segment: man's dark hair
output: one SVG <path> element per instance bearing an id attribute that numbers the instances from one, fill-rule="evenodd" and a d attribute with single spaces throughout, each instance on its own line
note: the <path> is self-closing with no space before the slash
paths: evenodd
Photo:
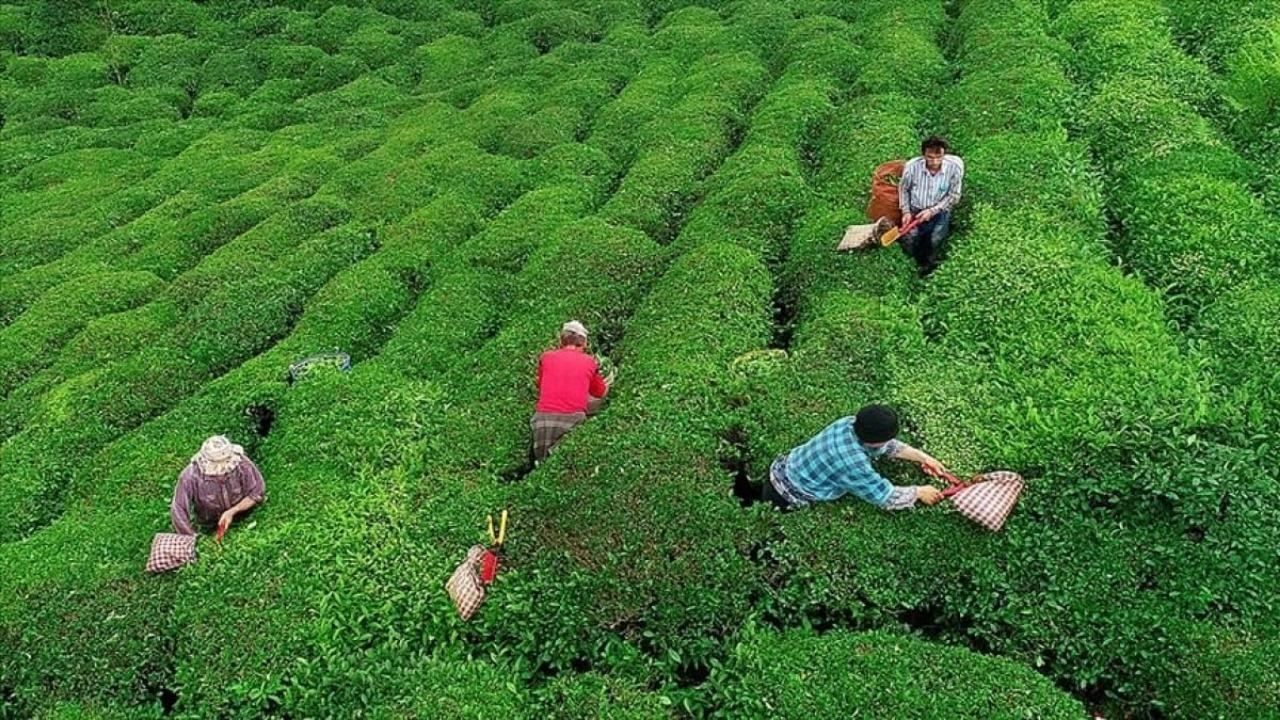
<path id="1" fill-rule="evenodd" d="M 921 149 L 922 154 L 932 149 L 941 150 L 945 152 L 949 151 L 949 144 L 944 138 L 936 135 L 927 138 L 922 142 Z"/>
<path id="2" fill-rule="evenodd" d="M 862 443 L 883 443 L 895 438 L 899 430 L 899 421 L 896 413 L 889 407 L 877 404 L 866 406 L 859 410 L 855 418 L 854 432 Z"/>

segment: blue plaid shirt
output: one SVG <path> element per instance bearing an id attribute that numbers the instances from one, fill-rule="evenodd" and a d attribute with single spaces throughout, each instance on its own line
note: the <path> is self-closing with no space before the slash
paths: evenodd
<path id="1" fill-rule="evenodd" d="M 832 501 L 848 493 L 879 506 L 884 506 L 889 500 L 894 486 L 877 473 L 871 464 L 871 459 L 895 455 L 904 445 L 895 439 L 877 448 L 868 447 L 860 442 L 854 432 L 855 418 L 851 416 L 838 419 L 806 443 L 792 450 L 784 459 L 786 483 L 805 501 Z"/>

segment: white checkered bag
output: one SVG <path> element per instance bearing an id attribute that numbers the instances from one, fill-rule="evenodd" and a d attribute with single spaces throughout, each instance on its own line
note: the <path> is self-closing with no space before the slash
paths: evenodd
<path id="1" fill-rule="evenodd" d="M 480 545 L 474 545 L 469 550 L 465 560 L 457 567 L 445 586 L 461 617 L 465 621 L 470 619 L 485 600 L 486 594 L 485 588 L 480 576 L 480 566 L 486 549 Z"/>
<path id="2" fill-rule="evenodd" d="M 1020 474 L 1008 471 L 995 471 L 978 476 L 971 482 L 953 486 L 946 491 L 955 507 L 962 515 L 994 532 L 1000 531 L 1022 492 L 1025 484 Z"/>
<path id="3" fill-rule="evenodd" d="M 196 536 L 173 533 L 158 533 L 154 536 L 150 553 L 145 569 L 149 573 L 158 573 L 173 570 L 196 561 Z"/>

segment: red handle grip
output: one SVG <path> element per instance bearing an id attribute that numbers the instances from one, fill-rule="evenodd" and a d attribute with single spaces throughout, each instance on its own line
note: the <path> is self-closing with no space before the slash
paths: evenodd
<path id="1" fill-rule="evenodd" d="M 482 557 L 482 567 L 480 577 L 482 582 L 486 584 L 492 583 L 495 578 L 498 566 L 498 559 L 495 553 L 487 549 Z"/>
<path id="2" fill-rule="evenodd" d="M 935 470 L 932 466 L 923 465 L 922 469 L 925 474 L 947 481 L 950 485 L 964 485 L 964 481 L 961 481 L 958 477 L 951 473 L 946 471 Z"/>
<path id="3" fill-rule="evenodd" d="M 950 497 L 955 494 L 968 487 L 969 483 L 961 480 L 956 476 L 951 473 L 944 471 L 938 471 L 929 466 L 922 466 L 923 470 L 927 475 L 945 480 L 949 484 L 948 488 L 942 490 L 943 497 Z"/>

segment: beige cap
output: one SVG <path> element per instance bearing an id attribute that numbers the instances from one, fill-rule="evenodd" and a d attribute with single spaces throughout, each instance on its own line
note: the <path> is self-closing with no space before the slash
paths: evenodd
<path id="1" fill-rule="evenodd" d="M 588 331 L 582 323 L 576 320 L 572 320 L 565 323 L 561 328 L 561 332 L 569 332 L 580 336 L 584 338 L 588 338 Z"/>
<path id="2" fill-rule="evenodd" d="M 216 435 L 208 438 L 202 445 L 199 452 L 192 459 L 202 473 L 206 475 L 223 475 L 232 472 L 244 457 L 243 447 L 232 443 L 224 436 Z"/>

